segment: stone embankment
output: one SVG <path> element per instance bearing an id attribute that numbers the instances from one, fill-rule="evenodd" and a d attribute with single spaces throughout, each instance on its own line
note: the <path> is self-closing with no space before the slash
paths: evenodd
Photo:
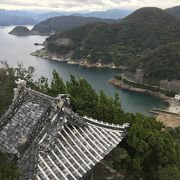
<path id="1" fill-rule="evenodd" d="M 158 98 L 160 98 L 164 100 L 168 100 L 171 99 L 167 96 L 159 92 L 157 92 L 146 89 L 134 87 L 125 83 L 121 80 L 115 79 L 117 78 L 113 78 L 109 80 L 109 83 L 117 87 L 131 91 L 142 93 L 147 94 L 154 96 Z"/>

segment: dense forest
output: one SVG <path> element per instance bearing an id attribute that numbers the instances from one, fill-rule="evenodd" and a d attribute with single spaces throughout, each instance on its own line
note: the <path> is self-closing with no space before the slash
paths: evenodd
<path id="1" fill-rule="evenodd" d="M 178 79 L 180 80 L 180 42 L 178 43 L 170 43 L 150 51 L 144 55 L 140 58 L 138 60 L 136 64 L 129 65 L 129 69 L 133 72 L 135 72 L 137 68 L 144 69 L 144 76 L 146 83 L 153 83 L 157 78 L 158 76 L 158 79 L 165 79 L 169 80 Z"/>
<path id="2" fill-rule="evenodd" d="M 164 10 L 157 8 L 141 8 L 125 18 L 121 22 L 109 24 L 103 23 L 92 23 L 53 35 L 46 40 L 46 48 L 48 52 L 61 55 L 63 56 L 71 51 L 73 54 L 71 58 L 78 60 L 85 59 L 91 63 L 101 62 L 106 64 L 114 62 L 117 65 L 129 66 L 143 69 L 144 74 L 148 75 L 144 77 L 145 81 L 147 78 L 156 79 L 152 82 L 160 81 L 162 79 L 179 79 L 179 72 L 178 68 L 180 64 L 179 51 L 180 49 L 178 43 L 180 40 L 180 21 L 168 13 Z M 70 43 L 64 44 L 63 42 L 64 39 L 68 39 Z M 150 66 L 154 71 L 149 72 Z M 161 70 L 163 64 L 163 71 L 159 74 Z M 172 69 L 174 69 L 174 73 L 172 75 Z M 166 52 L 168 47 L 168 52 Z"/>
<path id="3" fill-rule="evenodd" d="M 53 32 L 61 32 L 65 30 L 69 30 L 74 28 L 77 27 L 87 24 L 95 22 L 102 22 L 109 23 L 118 21 L 119 20 L 108 19 L 104 19 L 93 17 L 86 17 L 76 16 L 70 15 L 72 16 L 58 16 L 49 18 L 41 22 L 34 26 L 32 30 L 30 31 L 33 33 L 46 34 L 50 34 Z"/>
<path id="4" fill-rule="evenodd" d="M 166 129 L 162 123 L 157 122 L 154 118 L 145 116 L 140 114 L 132 114 L 123 112 L 118 94 L 115 94 L 114 98 L 107 97 L 103 91 L 102 91 L 97 94 L 88 82 L 84 79 L 76 78 L 72 75 L 69 81 L 65 83 L 56 71 L 53 71 L 53 75 L 50 86 L 48 83 L 48 79 L 41 77 L 38 81 L 34 82 L 32 79 L 34 72 L 33 67 L 29 67 L 27 70 L 20 65 L 16 69 L 11 68 L 5 63 L 5 68 L 0 69 L 1 76 L 0 81 L 1 86 L 0 87 L 0 113 L 2 114 L 11 102 L 13 94 L 13 87 L 15 86 L 14 79 L 21 78 L 27 80 L 28 86 L 32 88 L 53 96 L 56 96 L 60 93 L 68 93 L 70 96 L 71 103 L 73 110 L 81 115 L 85 115 L 105 121 L 121 124 L 126 122 L 130 123 L 127 136 L 103 161 L 109 166 L 116 170 L 121 174 L 125 176 L 126 179 L 131 180 L 141 179 L 162 180 L 167 180 L 171 179 L 176 180 L 180 179 L 180 128 L 172 129 Z M 18 176 L 19 173 L 17 167 L 16 160 L 9 155 L 1 153 L 0 156 L 0 179 L 12 179 Z"/>

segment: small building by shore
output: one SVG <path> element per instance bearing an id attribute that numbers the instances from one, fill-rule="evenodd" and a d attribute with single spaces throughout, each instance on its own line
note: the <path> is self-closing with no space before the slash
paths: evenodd
<path id="1" fill-rule="evenodd" d="M 176 100 L 180 101 L 180 93 L 178 94 L 176 94 L 175 97 Z"/>

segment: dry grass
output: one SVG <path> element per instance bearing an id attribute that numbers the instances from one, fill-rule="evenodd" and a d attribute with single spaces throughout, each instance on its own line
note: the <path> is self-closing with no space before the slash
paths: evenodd
<path id="1" fill-rule="evenodd" d="M 174 128 L 180 126 L 180 117 L 178 117 L 174 115 L 164 114 L 160 114 L 162 115 L 158 115 L 156 118 L 156 120 L 163 123 L 166 127 L 170 127 Z"/>

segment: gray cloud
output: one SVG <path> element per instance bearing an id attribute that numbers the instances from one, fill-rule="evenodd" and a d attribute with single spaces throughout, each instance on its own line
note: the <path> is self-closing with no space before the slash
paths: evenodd
<path id="1" fill-rule="evenodd" d="M 46 4 L 50 7 L 55 8 L 67 8 L 69 9 L 76 8 L 80 7 L 79 8 L 87 6 L 88 7 L 96 6 L 100 6 L 102 7 L 106 5 L 104 1 L 103 3 L 103 0 L 80 0 L 64 1 L 58 1 L 58 2 L 54 0 L 55 1 L 50 1 Z"/>
<path id="2" fill-rule="evenodd" d="M 41 6 L 41 2 L 39 2 L 32 0 L 28 0 L 30 1 L 26 0 L 28 1 L 18 0 L 0 0 L 0 4 L 8 5 L 21 6 Z"/>
<path id="3" fill-rule="evenodd" d="M 38 9 L 36 8 L 43 9 L 50 9 L 70 11 L 85 11 L 102 10 L 114 8 L 134 8 L 134 9 L 145 6 L 155 6 L 163 8 L 165 8 L 173 6 L 180 5 L 180 0 L 164 0 L 162 4 L 162 0 L 0 0 L 0 7 L 3 8 L 10 8 L 17 9 L 15 8 L 24 9 L 33 8 Z"/>

